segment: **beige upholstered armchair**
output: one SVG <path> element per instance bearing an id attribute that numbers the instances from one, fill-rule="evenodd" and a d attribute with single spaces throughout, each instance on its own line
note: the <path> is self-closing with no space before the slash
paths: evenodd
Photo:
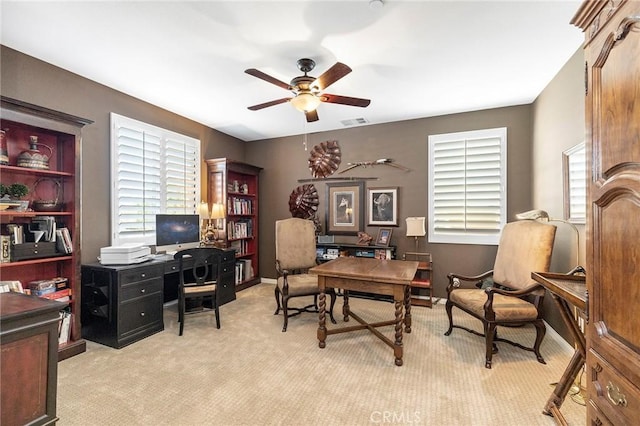
<path id="1" fill-rule="evenodd" d="M 289 317 L 297 315 L 303 312 L 318 312 L 317 299 L 319 292 L 317 276 L 308 273 L 309 269 L 317 264 L 316 259 L 315 228 L 313 221 L 299 218 L 291 218 L 276 221 L 275 231 L 277 283 L 275 293 L 277 308 L 274 314 L 276 315 L 283 309 L 284 318 L 283 333 L 287 329 Z M 313 296 L 313 303 L 301 308 L 289 307 L 289 298 Z M 332 322 L 336 323 L 333 314 L 333 308 L 335 304 L 336 296 L 334 289 L 326 289 L 331 298 L 329 313 Z M 289 313 L 291 309 L 295 313 Z"/>
<path id="2" fill-rule="evenodd" d="M 495 342 L 505 342 L 526 350 L 534 352 L 539 362 L 546 363 L 540 353 L 540 347 L 546 331 L 541 312 L 544 288 L 531 278 L 531 272 L 548 272 L 555 236 L 556 226 L 527 220 L 509 223 L 503 228 L 493 270 L 477 276 L 465 276 L 452 273 L 448 275 L 449 283 L 447 289 L 448 298 L 446 308 L 450 326 L 445 335 L 450 335 L 454 327 L 485 337 L 486 343 L 486 368 L 491 368 L 493 353 L 498 351 Z M 530 348 L 506 339 L 497 338 L 497 326 L 516 326 L 524 324 L 533 324 L 536 329 L 536 337 L 534 345 Z M 482 321 L 484 328 L 483 334 L 460 325 L 453 325 L 452 310 L 454 306 Z M 463 283 L 476 283 L 474 288 L 463 288 Z"/>

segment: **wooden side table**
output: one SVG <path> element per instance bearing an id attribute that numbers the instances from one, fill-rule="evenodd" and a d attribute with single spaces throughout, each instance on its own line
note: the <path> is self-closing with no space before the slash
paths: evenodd
<path id="1" fill-rule="evenodd" d="M 587 314 L 587 294 L 584 276 L 552 273 L 540 273 L 532 272 L 531 277 L 549 291 L 575 341 L 575 352 L 544 408 L 543 413 L 554 417 L 559 424 L 564 425 L 568 424 L 559 409 L 585 362 L 586 356 L 586 346 L 585 337 L 580 327 L 577 319 L 573 314 L 571 306 L 576 307 L 586 318 Z"/>
<path id="2" fill-rule="evenodd" d="M 432 257 L 430 253 L 406 252 L 403 256 L 403 260 L 417 260 L 419 263 L 415 276 L 411 283 L 411 305 L 416 306 L 422 306 L 431 308 L 433 306 L 432 295 L 432 285 L 431 281 L 432 269 Z M 426 291 L 426 299 L 424 295 Z"/>

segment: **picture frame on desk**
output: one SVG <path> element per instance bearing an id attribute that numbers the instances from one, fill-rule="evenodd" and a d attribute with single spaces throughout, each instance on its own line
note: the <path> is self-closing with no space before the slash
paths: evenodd
<path id="1" fill-rule="evenodd" d="M 386 187 L 384 188 L 368 188 L 367 192 L 368 222 L 368 226 L 398 226 L 398 187 Z"/>
<path id="2" fill-rule="evenodd" d="M 376 244 L 377 246 L 381 246 L 388 247 L 390 244 L 392 234 L 393 230 L 392 228 L 379 228 L 376 240 Z"/>
<path id="3" fill-rule="evenodd" d="M 364 230 L 364 182 L 350 182 L 346 183 L 327 183 L 327 188 L 326 195 L 327 199 L 325 216 L 326 226 L 326 231 L 328 234 L 351 235 L 357 235 L 358 232 Z"/>

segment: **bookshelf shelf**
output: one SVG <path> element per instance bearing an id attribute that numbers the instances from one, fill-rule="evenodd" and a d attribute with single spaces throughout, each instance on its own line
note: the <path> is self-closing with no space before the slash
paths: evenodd
<path id="1" fill-rule="evenodd" d="M 208 176 L 208 202 L 210 207 L 214 203 L 224 204 L 226 215 L 220 236 L 219 246 L 236 249 L 236 290 L 239 291 L 259 283 L 259 252 L 258 248 L 259 236 L 258 228 L 259 218 L 258 197 L 259 191 L 259 174 L 262 169 L 259 167 L 225 158 L 206 159 Z"/>
<path id="2" fill-rule="evenodd" d="M 0 212 L 0 220 L 3 248 L 8 247 L 7 256 L 3 256 L 0 265 L 2 280 L 19 281 L 26 290 L 29 282 L 53 279 L 59 277 L 65 278 L 70 292 L 69 311 L 73 319 L 68 343 L 58 346 L 57 359 L 61 360 L 86 351 L 86 343 L 81 337 L 80 305 L 79 301 L 80 293 L 80 149 L 82 128 L 93 121 L 1 96 L 1 129 L 5 131 L 8 163 L 0 166 L 0 176 L 3 184 L 24 183 L 31 191 L 23 198 L 32 201 L 55 200 L 60 203 L 60 211 L 17 211 L 9 209 Z M 52 230 L 60 230 L 66 227 L 70 238 L 63 251 L 59 250 L 52 236 L 41 239 L 38 243 L 28 241 L 32 230 Z M 37 168 L 18 166 L 22 153 L 32 149 L 32 138 L 37 138 L 39 151 L 49 156 L 43 162 L 47 167 Z M 52 217 L 48 223 L 55 223 L 55 227 L 32 228 L 44 219 L 35 219 L 42 216 Z M 52 181 L 51 185 L 37 185 L 47 180 Z M 20 228 L 18 234 L 11 231 Z M 16 235 L 25 235 L 17 239 Z M 65 254 L 66 249 L 72 252 Z"/>

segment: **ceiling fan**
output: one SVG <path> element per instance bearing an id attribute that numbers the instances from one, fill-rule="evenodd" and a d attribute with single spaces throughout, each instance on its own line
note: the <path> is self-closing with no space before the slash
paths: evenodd
<path id="1" fill-rule="evenodd" d="M 352 71 L 350 67 L 342 63 L 338 62 L 317 78 L 306 74 L 313 70 L 316 64 L 312 59 L 302 58 L 297 61 L 297 67 L 305 74 L 293 78 L 289 84 L 283 82 L 256 69 L 252 68 L 245 70 L 246 73 L 292 92 L 294 96 L 279 99 L 248 107 L 249 110 L 255 111 L 282 103 L 289 102 L 298 110 L 305 113 L 307 122 L 318 121 L 318 116 L 316 109 L 321 102 L 331 103 L 362 107 L 367 107 L 371 100 L 323 93 L 326 88 Z"/>

